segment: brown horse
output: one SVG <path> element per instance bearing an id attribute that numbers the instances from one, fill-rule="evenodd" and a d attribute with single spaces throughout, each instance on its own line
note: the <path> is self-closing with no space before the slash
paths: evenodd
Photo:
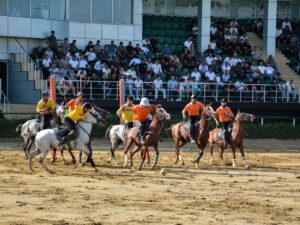
<path id="1" fill-rule="evenodd" d="M 124 167 L 128 166 L 128 162 L 127 153 L 132 145 L 133 144 L 135 144 L 136 148 L 131 152 L 130 153 L 130 162 L 132 167 L 133 167 L 132 156 L 142 148 L 142 157 L 139 168 L 137 169 L 141 170 L 145 160 L 147 151 L 149 146 L 153 146 L 155 151 L 155 159 L 154 163 L 151 167 L 152 170 L 157 164 L 159 155 L 158 146 L 158 145 L 160 138 L 160 134 L 163 120 L 165 119 L 169 120 L 171 118 L 170 114 L 165 111 L 160 105 L 156 105 L 158 106 L 152 106 L 154 111 L 152 122 L 150 123 L 148 131 L 146 131 L 145 136 L 145 143 L 143 146 L 140 142 L 140 139 L 138 134 L 139 130 L 139 128 L 135 127 L 132 128 L 128 131 L 127 136 L 127 144 L 124 150 L 125 160 Z"/>
<path id="2" fill-rule="evenodd" d="M 234 121 L 231 134 L 230 137 L 229 144 L 232 149 L 233 154 L 232 165 L 234 168 L 236 165 L 235 159 L 236 160 L 235 150 L 237 146 L 240 150 L 243 160 L 243 162 L 246 168 L 248 167 L 247 159 L 244 153 L 243 144 L 243 126 L 242 126 L 244 122 L 250 122 L 252 123 L 255 118 L 255 115 L 251 114 L 244 113 L 240 113 L 238 110 L 238 113 L 235 118 Z M 210 164 L 212 164 L 213 158 L 213 149 L 215 143 L 219 146 L 219 156 L 221 160 L 225 163 L 224 158 L 223 160 L 224 147 L 224 143 L 222 139 L 223 138 L 218 138 L 218 134 L 222 130 L 217 128 L 209 132 L 210 153 L 211 155 Z"/>
<path id="3" fill-rule="evenodd" d="M 211 106 L 207 105 L 203 111 L 201 117 L 201 118 L 196 129 L 195 140 L 199 150 L 198 156 L 194 162 L 197 169 L 199 166 L 200 160 L 203 155 L 209 136 L 208 126 L 211 119 L 215 114 L 215 112 Z M 175 142 L 174 146 L 174 150 L 176 155 L 176 159 L 175 163 L 176 165 L 179 159 L 182 163 L 182 165 L 184 165 L 184 161 L 180 153 L 180 148 L 190 141 L 190 136 L 189 127 L 188 127 L 186 122 L 180 122 L 171 126 L 171 131 L 173 138 Z"/>

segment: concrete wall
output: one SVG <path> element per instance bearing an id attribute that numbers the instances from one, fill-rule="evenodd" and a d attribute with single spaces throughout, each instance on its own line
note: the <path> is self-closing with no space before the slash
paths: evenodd
<path id="1" fill-rule="evenodd" d="M 133 41 L 135 43 L 141 43 L 142 39 L 142 0 L 133 0 L 133 24 L 128 25 L 116 24 L 107 24 L 85 23 L 66 21 L 49 20 L 41 19 L 16 17 L 4 16 L 0 16 L 0 60 L 3 54 L 11 53 L 12 49 L 10 45 L 11 40 L 16 37 L 25 45 L 24 47 L 29 50 L 36 46 L 44 45 L 44 39 L 49 36 L 51 30 L 55 30 L 57 38 L 61 40 L 66 37 L 77 40 L 78 46 L 80 48 L 85 46 L 89 40 L 94 41 L 100 39 L 104 45 L 114 39 L 116 42 L 123 41 L 126 43 L 129 41 Z"/>

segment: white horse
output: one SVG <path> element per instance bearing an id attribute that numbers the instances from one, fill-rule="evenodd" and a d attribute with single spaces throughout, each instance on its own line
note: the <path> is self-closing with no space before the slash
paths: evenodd
<path id="1" fill-rule="evenodd" d="M 27 160 L 30 153 L 30 150 L 34 142 L 35 137 L 36 135 L 40 130 L 40 124 L 37 119 L 32 119 L 27 121 L 23 124 L 18 125 L 15 132 L 19 133 L 23 140 L 23 148 L 25 155 L 25 157 Z M 53 127 L 58 124 L 59 124 L 59 120 L 64 117 L 65 108 L 63 104 L 63 102 L 61 105 L 57 106 L 55 110 L 56 114 L 51 122 L 52 127 Z"/>
<path id="2" fill-rule="evenodd" d="M 94 110 L 92 110 L 86 114 L 85 118 L 76 125 L 77 133 L 78 131 L 78 136 L 76 140 L 70 142 L 71 149 L 77 149 L 84 152 L 87 157 L 87 162 L 90 162 L 95 171 L 98 171 L 93 161 L 92 157 L 92 153 L 87 146 L 90 140 L 90 136 L 92 131 L 93 124 L 103 125 L 101 115 Z M 29 157 L 29 161 L 28 165 L 30 170 L 33 171 L 32 166 L 32 158 L 40 154 L 41 154 L 39 161 L 42 166 L 47 172 L 51 173 L 44 163 L 44 160 L 48 153 L 51 148 L 62 149 L 59 146 L 59 141 L 54 130 L 52 129 L 46 129 L 38 132 L 35 138 L 36 150 L 30 153 Z"/>
<path id="3" fill-rule="evenodd" d="M 105 134 L 105 136 L 111 143 L 110 153 L 111 153 L 110 157 L 107 162 L 111 162 L 112 158 L 113 159 L 116 164 L 117 162 L 115 155 L 115 151 L 120 145 L 122 143 L 126 144 L 126 137 L 127 130 L 125 125 L 111 125 L 107 130 Z"/>

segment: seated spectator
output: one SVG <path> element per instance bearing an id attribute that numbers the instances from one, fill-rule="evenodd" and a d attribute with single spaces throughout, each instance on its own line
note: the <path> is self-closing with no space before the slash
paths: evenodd
<path id="1" fill-rule="evenodd" d="M 238 20 L 237 22 L 236 18 L 233 18 L 231 22 L 230 23 L 230 27 L 238 27 Z"/>
<path id="2" fill-rule="evenodd" d="M 131 55 L 134 50 L 134 46 L 133 48 L 132 43 L 133 42 L 129 41 L 127 47 L 126 45 L 126 50 L 128 55 Z"/>
<path id="3" fill-rule="evenodd" d="M 210 27 L 210 33 L 212 37 L 215 37 L 217 34 L 218 29 L 217 28 L 215 24 L 211 24 L 213 25 Z"/>
<path id="4" fill-rule="evenodd" d="M 269 62 L 266 68 L 265 66 L 265 78 L 270 79 L 270 80 L 273 79 L 274 75 L 274 70 L 270 63 Z"/>
<path id="5" fill-rule="evenodd" d="M 292 99 L 290 100 L 295 102 L 296 101 L 297 95 L 294 82 L 295 81 L 291 80 L 286 83 L 287 95 L 288 99 L 290 99 L 290 98 Z"/>
<path id="6" fill-rule="evenodd" d="M 230 66 L 228 61 L 225 61 L 223 65 L 222 66 L 222 70 L 224 74 L 225 72 L 225 70 L 230 71 L 231 70 L 231 66 Z"/>
<path id="7" fill-rule="evenodd" d="M 228 83 L 231 78 L 230 73 L 229 75 L 229 70 L 225 70 L 223 75 L 222 76 L 222 82 L 224 83 Z"/>
<path id="8" fill-rule="evenodd" d="M 126 72 L 130 75 L 131 75 L 132 78 L 135 79 L 137 78 L 137 74 L 135 70 L 134 66 L 130 66 L 130 67 Z"/>
<path id="9" fill-rule="evenodd" d="M 60 71 L 58 67 L 54 64 L 53 65 L 52 63 L 51 68 L 49 68 L 49 70 L 50 78 L 52 76 L 56 78 L 58 74 Z"/>
<path id="10" fill-rule="evenodd" d="M 208 69 L 210 70 L 205 73 L 206 80 L 210 82 L 214 82 L 215 80 L 215 78 L 216 76 L 211 67 Z"/>
<path id="11" fill-rule="evenodd" d="M 196 66 L 191 74 L 192 79 L 193 78 L 195 78 L 196 81 L 199 82 L 201 80 L 201 76 L 200 71 L 199 73 Z"/>
<path id="12" fill-rule="evenodd" d="M 281 101 L 285 101 L 285 100 L 287 96 L 286 97 L 287 92 L 287 88 L 286 85 L 282 79 L 281 79 L 279 83 L 278 84 L 279 95 L 281 100 Z"/>
<path id="13" fill-rule="evenodd" d="M 215 50 L 211 48 L 211 44 L 208 44 L 208 48 L 204 51 L 204 55 L 207 56 L 209 56 L 210 52 L 213 57 L 215 54 Z"/>
<path id="14" fill-rule="evenodd" d="M 103 66 L 102 62 L 99 60 L 98 59 L 94 66 L 94 69 L 98 79 L 102 76 L 102 72 Z"/>
<path id="15" fill-rule="evenodd" d="M 212 50 L 214 50 L 214 54 L 213 52 L 214 55 L 216 53 L 215 49 L 216 51 L 217 44 L 215 39 L 213 39 L 212 41 L 211 39 L 210 45 Z"/>
<path id="16" fill-rule="evenodd" d="M 266 66 L 265 68 L 264 63 L 263 61 L 260 61 L 258 68 L 259 73 L 262 75 L 266 74 L 265 73 Z"/>
<path id="17" fill-rule="evenodd" d="M 284 18 L 286 19 L 282 22 L 282 28 L 283 30 L 287 29 L 291 32 L 292 31 L 292 27 L 290 21 L 289 22 L 288 18 Z"/>
<path id="18" fill-rule="evenodd" d="M 123 43 L 124 42 L 120 42 L 118 47 L 117 48 L 117 55 L 120 61 L 121 60 L 126 60 L 127 54 L 126 48 L 125 47 Z"/>
<path id="19" fill-rule="evenodd" d="M 178 83 L 176 79 L 175 80 L 175 76 L 171 76 L 170 80 L 168 82 L 169 97 L 169 101 L 170 100 L 172 101 L 176 99 L 177 95 Z"/>
<path id="20" fill-rule="evenodd" d="M 77 56 L 75 55 L 73 55 L 71 59 L 69 61 L 70 68 L 76 71 L 78 71 L 79 66 L 79 62 Z"/>
<path id="21" fill-rule="evenodd" d="M 78 49 L 76 45 L 76 40 L 73 40 L 69 47 L 69 52 L 74 52 L 74 53 L 78 51 Z"/>
<path id="22" fill-rule="evenodd" d="M 105 50 L 107 51 L 108 55 L 108 57 L 114 60 L 116 58 L 117 54 L 117 47 L 114 43 L 114 41 L 111 41 L 111 44 L 105 46 Z"/>
<path id="23" fill-rule="evenodd" d="M 89 44 L 85 46 L 84 52 L 87 53 L 90 49 L 90 48 L 94 49 L 94 46 L 93 41 L 89 41 L 88 43 Z"/>
<path id="24" fill-rule="evenodd" d="M 87 56 L 86 56 L 82 54 L 80 54 L 79 65 L 79 69 L 86 69 L 87 65 L 88 65 Z"/>
<path id="25" fill-rule="evenodd" d="M 97 40 L 95 46 L 94 44 L 94 49 L 96 54 L 99 54 L 101 50 L 103 47 L 101 45 L 101 41 L 99 40 Z"/>
<path id="26" fill-rule="evenodd" d="M 62 44 L 61 45 L 63 53 L 66 54 L 68 53 L 70 46 L 69 39 L 68 38 L 64 38 L 64 40 Z"/>
<path id="27" fill-rule="evenodd" d="M 254 27 L 254 31 L 255 33 L 260 35 L 261 33 L 262 35 L 263 26 L 263 22 L 261 18 L 260 18 L 255 22 Z"/>
<path id="28" fill-rule="evenodd" d="M 251 53 L 252 59 L 257 60 L 261 58 L 261 52 L 257 50 L 257 46 L 255 46 L 254 45 L 253 50 Z"/>
<path id="29" fill-rule="evenodd" d="M 269 55 L 268 59 L 265 61 L 265 65 L 271 64 L 269 65 L 274 68 L 274 70 L 278 71 L 277 70 L 277 66 L 275 61 L 272 55 Z"/>
<path id="30" fill-rule="evenodd" d="M 201 64 L 200 63 L 198 70 L 199 68 L 199 71 L 203 77 L 205 74 L 208 70 L 208 66 L 205 61 L 204 59 Z"/>
<path id="31" fill-rule="evenodd" d="M 172 54 L 172 51 L 169 46 L 168 43 L 165 42 L 163 48 L 162 46 L 161 52 L 163 56 L 168 56 L 166 55 Z"/>
<path id="32" fill-rule="evenodd" d="M 77 74 L 76 77 L 77 80 L 87 80 L 87 75 L 86 70 L 80 69 Z"/>
<path id="33" fill-rule="evenodd" d="M 149 98 L 153 97 L 154 93 L 154 86 L 152 78 L 150 74 L 149 73 L 146 77 L 145 81 L 143 81 L 144 93 L 143 92 L 144 96 L 145 96 Z"/>
<path id="34" fill-rule="evenodd" d="M 96 54 L 94 53 L 94 49 L 93 48 L 89 48 L 88 52 L 86 52 L 85 56 L 87 56 L 87 58 L 88 62 L 94 64 L 94 63 L 96 59 Z"/>
<path id="35" fill-rule="evenodd" d="M 162 75 L 162 67 L 160 63 L 159 64 L 159 60 L 156 60 L 152 67 L 152 69 L 154 73 L 155 76 L 160 75 Z"/>
<path id="36" fill-rule="evenodd" d="M 149 50 L 146 44 L 144 44 L 146 43 L 142 44 L 141 51 L 143 51 L 145 55 L 148 55 L 150 51 Z"/>
<path id="37" fill-rule="evenodd" d="M 47 50 L 45 51 L 45 55 L 49 55 L 47 56 L 51 59 L 49 60 L 53 60 L 54 54 L 50 47 L 47 47 Z"/>
<path id="38" fill-rule="evenodd" d="M 213 53 L 209 53 L 207 57 L 205 59 L 207 65 L 210 66 L 211 65 L 213 60 L 214 60 L 214 58 L 212 54 Z"/>
<path id="39" fill-rule="evenodd" d="M 137 70 L 138 74 L 142 80 L 143 81 L 145 80 L 148 66 L 144 59 L 141 59 L 141 63 L 137 65 Z"/>
<path id="40" fill-rule="evenodd" d="M 184 48 L 192 52 L 193 52 L 194 48 L 193 44 L 192 37 L 188 37 L 186 41 L 184 43 Z"/>
<path id="41" fill-rule="evenodd" d="M 162 92 L 164 101 L 166 98 L 166 89 L 163 88 L 163 83 L 161 79 L 161 76 L 158 75 L 156 79 L 155 79 L 153 83 L 154 83 L 155 93 L 155 100 L 159 99 L 158 98 L 159 91 L 160 92 Z"/>
<path id="42" fill-rule="evenodd" d="M 135 93 L 135 100 L 140 100 L 142 92 L 143 82 L 140 77 L 141 76 L 137 76 L 136 80 L 134 81 L 133 86 L 134 88 L 133 89 Z"/>
<path id="43" fill-rule="evenodd" d="M 245 91 L 246 86 L 245 85 L 243 81 L 241 80 L 243 79 L 240 79 L 234 83 L 235 91 L 239 93 L 239 95 L 244 93 Z"/>
<path id="44" fill-rule="evenodd" d="M 119 80 L 116 74 L 114 73 L 113 73 L 106 84 L 106 92 L 107 98 L 105 99 L 118 99 L 117 92 L 117 87 Z"/>

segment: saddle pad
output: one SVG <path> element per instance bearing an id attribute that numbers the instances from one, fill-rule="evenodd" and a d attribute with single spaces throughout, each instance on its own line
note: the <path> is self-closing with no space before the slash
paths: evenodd
<path id="1" fill-rule="evenodd" d="M 69 130 L 67 128 L 63 127 L 56 127 L 53 129 L 56 136 L 59 141 L 69 133 Z"/>

